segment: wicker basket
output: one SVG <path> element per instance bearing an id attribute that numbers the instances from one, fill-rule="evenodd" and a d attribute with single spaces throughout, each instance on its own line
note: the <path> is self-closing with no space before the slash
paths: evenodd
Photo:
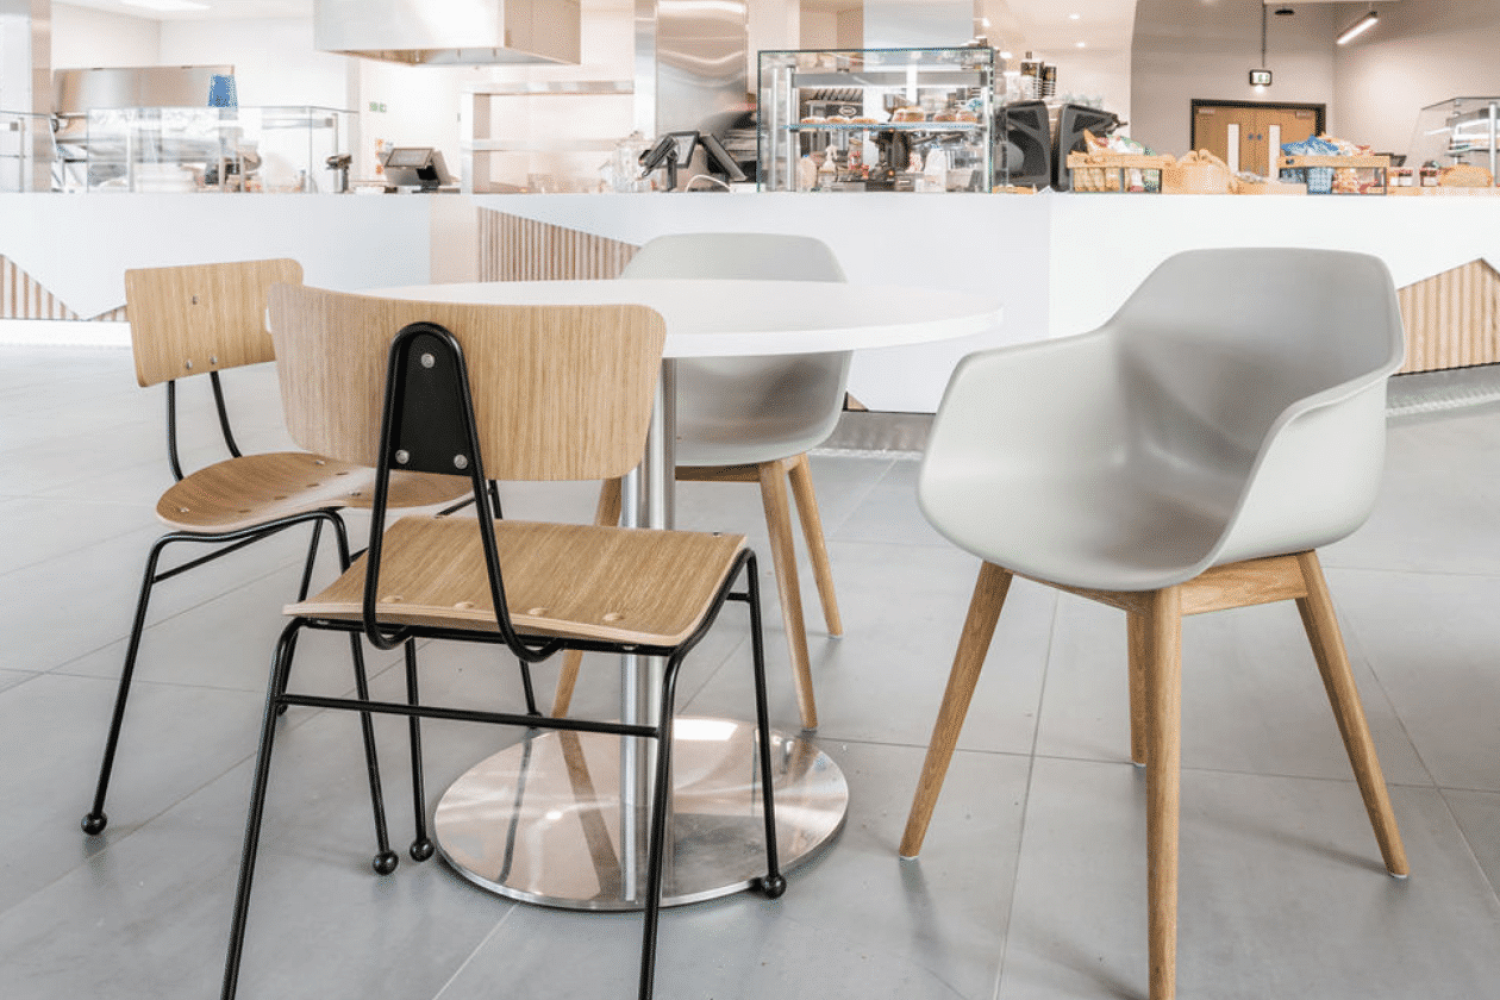
<path id="1" fill-rule="evenodd" d="M 1160 192 L 1161 188 L 1160 176 L 1173 161 L 1170 156 L 1162 156 L 1095 151 L 1090 153 L 1076 152 L 1069 153 L 1066 162 L 1071 175 L 1071 188 L 1077 192 L 1104 193 Z M 1133 177 L 1139 177 L 1141 181 L 1137 184 Z"/>
<path id="2" fill-rule="evenodd" d="M 1207 150 L 1199 150 L 1185 155 L 1163 172 L 1163 186 L 1166 194 L 1227 194 L 1231 192 L 1233 177 L 1232 172 L 1226 163 Z"/>

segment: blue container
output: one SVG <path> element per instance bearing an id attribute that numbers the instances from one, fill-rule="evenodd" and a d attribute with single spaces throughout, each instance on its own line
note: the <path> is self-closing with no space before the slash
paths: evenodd
<path id="1" fill-rule="evenodd" d="M 216 75 L 212 75 L 208 98 L 208 107 L 218 107 L 233 108 L 237 107 L 237 96 L 235 78 L 231 75 Z"/>

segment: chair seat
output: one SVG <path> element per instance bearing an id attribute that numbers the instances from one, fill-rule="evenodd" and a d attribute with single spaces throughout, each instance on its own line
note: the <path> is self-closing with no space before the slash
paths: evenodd
<path id="1" fill-rule="evenodd" d="M 190 532 L 219 533 L 249 528 L 292 515 L 325 508 L 370 507 L 375 470 L 302 452 L 277 452 L 228 459 L 194 472 L 168 489 L 157 502 L 157 518 L 173 529 Z M 400 472 L 392 476 L 390 505 L 404 508 L 453 502 L 470 494 L 466 478 Z"/>
<path id="2" fill-rule="evenodd" d="M 1010 490 L 994 481 L 924 483 L 919 495 L 926 518 L 950 541 L 988 561 L 1023 576 L 1081 588 L 1120 591 L 1152 590 L 1191 580 L 1209 566 L 1233 508 L 1204 496 L 1204 492 L 1162 479 L 1144 482 L 1115 470 L 1096 469 Z"/>
<path id="3" fill-rule="evenodd" d="M 659 646 L 679 645 L 701 624 L 745 543 L 744 536 L 498 520 L 493 523 L 507 601 L 515 629 L 522 634 Z M 385 534 L 381 556 L 379 620 L 383 623 L 479 631 L 498 631 L 478 530 L 473 519 L 411 516 L 396 522 Z M 314 597 L 286 608 L 287 615 L 357 621 L 361 616 L 366 563 L 363 555 L 335 582 Z"/>

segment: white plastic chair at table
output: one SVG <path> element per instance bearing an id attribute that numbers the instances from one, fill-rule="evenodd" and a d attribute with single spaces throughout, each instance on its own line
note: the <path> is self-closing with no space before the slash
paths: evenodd
<path id="1" fill-rule="evenodd" d="M 1184 252 L 1163 262 L 1104 326 L 1086 335 L 973 354 L 956 370 L 935 420 L 918 485 L 924 515 L 951 542 L 984 559 L 900 850 L 908 858 L 919 852 L 1012 576 L 1026 577 L 1127 611 L 1132 759 L 1147 768 L 1150 1000 L 1169 1000 L 1175 993 L 1180 742 L 1180 618 L 1185 615 L 1295 598 L 1388 871 L 1403 877 L 1409 868 L 1316 551 L 1359 528 L 1372 509 L 1383 465 L 1386 379 L 1403 361 L 1403 327 L 1390 275 L 1379 259 L 1355 253 L 1283 249 L 1225 249 Z"/>
<path id="2" fill-rule="evenodd" d="M 807 453 L 831 435 L 842 409 L 852 352 L 844 351 L 819 354 L 677 360 L 676 365 L 676 479 L 686 481 L 759 482 L 803 728 L 816 729 L 817 717 L 793 540 L 787 482 L 791 483 L 829 634 L 841 636 L 842 628 Z M 779 234 L 706 233 L 663 236 L 650 241 L 629 261 L 621 279 L 711 279 L 845 281 L 844 271 L 827 245 L 812 237 Z M 565 715 L 568 709 L 582 656 L 570 653 L 562 666 L 552 714 Z M 602 488 L 596 524 L 617 524 L 620 516 L 620 481 L 611 479 Z"/>

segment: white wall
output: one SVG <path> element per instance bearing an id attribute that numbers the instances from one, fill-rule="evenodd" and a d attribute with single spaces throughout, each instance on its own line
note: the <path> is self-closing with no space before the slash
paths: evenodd
<path id="1" fill-rule="evenodd" d="M 1257 0 L 1211 0 L 1189 3 L 1184 0 L 1138 0 L 1131 77 L 1129 134 L 1158 151 L 1180 155 L 1190 150 L 1192 99 L 1327 104 L 1332 115 L 1335 96 L 1334 33 L 1353 8 L 1349 5 L 1294 3 L 1294 17 L 1269 17 L 1267 66 L 1274 72 L 1274 86 L 1261 92 L 1248 85 L 1248 70 L 1260 65 L 1261 5 Z M 1489 7 L 1495 0 L 1459 0 Z M 1072 85 L 1062 80 L 1061 90 Z M 1403 0 L 1399 8 L 1416 0 Z"/>
<path id="2" fill-rule="evenodd" d="M 1381 151 L 1408 153 L 1420 107 L 1460 96 L 1500 96 L 1500 0 L 1403 0 L 1397 3 L 1376 4 L 1381 18 L 1376 28 L 1338 50 L 1336 58 L 1336 86 L 1330 126 L 1334 134 L 1350 137 Z"/>
<path id="3" fill-rule="evenodd" d="M 832 11 L 808 9 L 801 15 L 800 34 L 796 47 L 806 49 L 829 49 L 839 47 L 838 24 L 838 15 Z"/>
<path id="4" fill-rule="evenodd" d="M 160 23 L 149 19 L 113 14 L 98 10 L 54 3 L 51 9 L 51 65 L 53 69 L 145 66 L 158 65 L 160 50 Z"/>
<path id="5" fill-rule="evenodd" d="M 234 64 L 238 99 L 242 106 L 313 105 L 341 108 L 350 108 L 344 56 L 314 51 L 311 19 L 231 19 L 203 21 L 177 20 L 160 22 L 160 63 L 164 65 Z"/>

